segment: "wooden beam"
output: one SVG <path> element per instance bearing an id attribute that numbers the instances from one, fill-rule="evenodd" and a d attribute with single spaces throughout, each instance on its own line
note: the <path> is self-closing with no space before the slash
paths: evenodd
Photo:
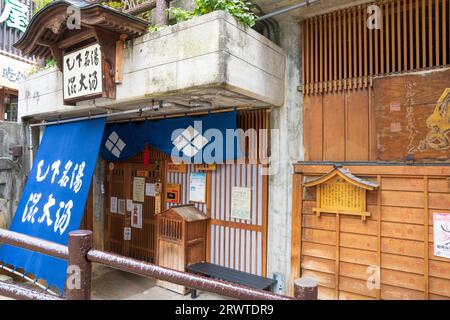
<path id="1" fill-rule="evenodd" d="M 123 59 L 124 43 L 128 36 L 125 34 L 120 35 L 120 40 L 116 41 L 116 49 L 115 47 L 116 52 L 115 59 L 116 57 L 116 62 L 115 83 L 121 83 L 123 79 Z"/>
<path id="2" fill-rule="evenodd" d="M 156 0 L 148 0 L 130 8 L 125 9 L 123 12 L 129 14 L 133 15 L 137 15 L 144 12 L 149 11 L 155 8 L 156 6 Z"/>
<path id="3" fill-rule="evenodd" d="M 59 48 L 64 49 L 73 45 L 95 37 L 96 33 L 95 35 L 94 29 L 90 28 L 86 28 L 86 29 L 76 33 L 75 35 L 66 38 L 58 42 L 57 42 L 56 46 Z"/>

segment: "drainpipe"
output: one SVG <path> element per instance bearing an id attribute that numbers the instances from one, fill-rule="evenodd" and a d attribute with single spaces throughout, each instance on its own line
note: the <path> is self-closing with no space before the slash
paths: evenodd
<path id="1" fill-rule="evenodd" d="M 33 164 L 33 148 L 34 150 L 33 141 L 32 129 L 31 125 L 28 125 L 27 128 L 28 128 L 29 140 L 29 170 L 31 171 Z"/>
<path id="2" fill-rule="evenodd" d="M 320 0 L 305 0 L 304 2 L 291 6 L 276 10 L 272 12 L 257 18 L 256 21 L 261 21 L 290 11 L 306 6 L 319 1 Z"/>

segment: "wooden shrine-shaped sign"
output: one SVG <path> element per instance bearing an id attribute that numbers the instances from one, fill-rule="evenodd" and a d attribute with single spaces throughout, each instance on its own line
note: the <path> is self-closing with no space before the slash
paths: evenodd
<path id="1" fill-rule="evenodd" d="M 367 211 L 366 200 L 366 191 L 378 188 L 378 184 L 370 181 L 364 180 L 353 175 L 348 170 L 341 168 L 337 168 L 317 179 L 304 184 L 305 187 L 316 187 L 316 195 L 317 207 L 312 209 L 319 217 L 321 213 L 330 213 L 351 215 L 360 216 L 363 221 L 371 214 Z"/>
<path id="2" fill-rule="evenodd" d="M 92 1 L 79 0 L 53 1 L 34 15 L 21 39 L 15 44 L 16 48 L 22 50 L 23 54 L 46 59 L 53 58 L 63 75 L 63 91 L 65 104 L 73 104 L 78 101 L 100 97 L 114 99 L 116 94 L 116 83 L 121 82 L 122 72 L 122 59 L 125 40 L 134 38 L 145 33 L 147 29 L 148 23 L 141 19 L 118 11 Z"/>

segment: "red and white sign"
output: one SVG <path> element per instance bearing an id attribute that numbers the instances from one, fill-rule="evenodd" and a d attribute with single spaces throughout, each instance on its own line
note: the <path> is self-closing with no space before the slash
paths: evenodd
<path id="1" fill-rule="evenodd" d="M 450 213 L 433 213 L 434 231 L 434 255 L 439 257 L 450 258 Z"/>

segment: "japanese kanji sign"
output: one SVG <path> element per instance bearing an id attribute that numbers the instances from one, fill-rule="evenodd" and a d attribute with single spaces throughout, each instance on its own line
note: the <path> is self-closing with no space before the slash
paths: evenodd
<path id="1" fill-rule="evenodd" d="M 450 213 L 433 213 L 434 235 L 434 255 L 439 257 L 448 258 L 450 259 Z"/>
<path id="2" fill-rule="evenodd" d="M 64 55 L 63 62 L 63 69 L 64 75 L 63 79 L 64 93 L 64 99 L 69 100 L 85 96 L 91 96 L 103 93 L 102 72 L 101 49 L 99 44 L 95 44 L 74 52 Z"/>
<path id="3" fill-rule="evenodd" d="M 29 9 L 27 5 L 23 3 L 18 0 L 4 0 L 3 10 L 0 14 L 0 23 L 5 23 L 7 27 L 12 28 L 18 29 L 22 32 L 24 32 L 29 23 Z"/>
<path id="4" fill-rule="evenodd" d="M 58 125 L 52 125 L 46 129 L 16 212 L 10 228 L 13 231 L 61 244 L 67 245 L 69 232 L 79 228 L 83 215 L 86 201 L 94 169 L 98 155 L 99 146 L 104 128 L 105 118 Z M 34 274 L 37 279 L 42 278 L 50 285 L 58 287 L 61 293 L 64 288 L 67 269 L 67 261 L 57 258 L 5 244 L 0 246 L 0 261 L 25 270 L 25 272 Z"/>

